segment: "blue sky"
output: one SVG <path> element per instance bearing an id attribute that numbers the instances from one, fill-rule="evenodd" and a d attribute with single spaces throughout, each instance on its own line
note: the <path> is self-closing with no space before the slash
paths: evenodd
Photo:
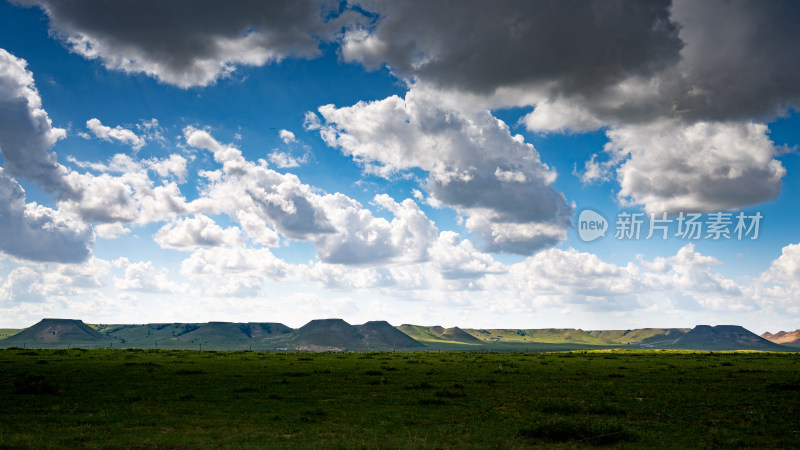
<path id="1" fill-rule="evenodd" d="M 294 2 L 164 5 L 159 2 L 54 2 L 38 0 L 0 6 L 0 327 L 25 327 L 44 317 L 79 318 L 92 323 L 232 321 L 280 321 L 294 327 L 322 317 L 468 327 L 613 329 L 735 323 L 757 332 L 796 329 L 800 315 L 800 238 L 797 221 L 800 86 L 796 82 L 799 7 L 793 2 L 606 2 L 594 8 L 568 8 L 560 2 L 364 2 Z M 700 213 L 705 226 L 714 212 L 760 216 L 758 239 L 684 239 L 674 236 L 680 214 Z M 648 221 L 639 240 L 613 238 L 620 213 L 667 214 L 672 226 L 668 239 L 646 239 Z M 587 207 L 605 216 L 610 232 L 588 243 L 577 234 L 576 218 Z"/>

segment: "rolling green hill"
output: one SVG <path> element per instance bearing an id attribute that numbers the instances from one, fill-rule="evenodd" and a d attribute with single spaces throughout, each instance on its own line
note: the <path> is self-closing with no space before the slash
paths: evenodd
<path id="1" fill-rule="evenodd" d="M 14 335 L 23 330 L 21 329 L 0 329 L 0 340 Z"/>
<path id="2" fill-rule="evenodd" d="M 417 325 L 403 324 L 396 328 L 414 339 L 423 343 L 455 344 L 464 345 L 480 345 L 484 343 L 479 339 L 457 327 L 448 328 L 444 328 L 440 326 L 421 326 Z"/>
<path id="3" fill-rule="evenodd" d="M 119 341 L 120 344 L 132 347 L 176 347 L 179 337 L 183 335 L 199 328 L 201 324 L 191 323 L 156 323 L 152 324 L 132 325 L 116 324 L 118 325 L 98 325 L 98 331 L 106 335 Z"/>
<path id="4" fill-rule="evenodd" d="M 247 349 L 253 347 L 264 347 L 264 342 L 275 337 L 290 333 L 292 329 L 280 323 L 249 323 L 209 322 L 207 323 L 169 323 L 134 325 L 96 325 L 97 330 L 117 340 L 121 345 L 129 347 L 192 348 L 198 348 L 203 345 L 210 349 Z"/>
<path id="5" fill-rule="evenodd" d="M 666 343 L 674 341 L 691 330 L 687 328 L 641 328 L 643 329 L 623 330 L 602 330 L 588 331 L 589 334 L 604 340 L 610 343 L 631 344 L 651 344 Z"/>
<path id="6" fill-rule="evenodd" d="M 258 346 L 266 340 L 290 333 L 292 329 L 280 323 L 242 323 L 220 322 L 209 322 L 201 325 L 196 329 L 176 337 L 175 340 L 195 344 L 209 345 L 216 348 L 233 347 L 246 348 L 254 344 Z"/>
<path id="7" fill-rule="evenodd" d="M 465 329 L 469 334 L 485 342 L 533 343 L 570 344 L 601 345 L 605 346 L 617 344 L 642 344 L 671 343 L 691 329 L 661 328 L 650 328 L 627 330 L 604 330 L 586 331 L 579 329 L 549 328 L 551 329 Z"/>
<path id="8" fill-rule="evenodd" d="M 585 331 L 577 329 L 470 329 L 464 330 L 469 334 L 483 341 L 492 342 L 515 342 L 526 343 L 526 342 L 562 344 L 562 343 L 577 344 L 600 345 L 609 345 L 611 342 L 601 338 L 593 336 Z"/>

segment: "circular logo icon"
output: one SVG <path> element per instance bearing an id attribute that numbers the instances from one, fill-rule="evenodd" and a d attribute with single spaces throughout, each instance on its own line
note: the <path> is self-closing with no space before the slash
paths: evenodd
<path id="1" fill-rule="evenodd" d="M 599 213 L 590 209 L 583 209 L 578 216 L 577 228 L 580 239 L 586 242 L 590 242 L 605 236 L 608 230 L 608 221 Z"/>

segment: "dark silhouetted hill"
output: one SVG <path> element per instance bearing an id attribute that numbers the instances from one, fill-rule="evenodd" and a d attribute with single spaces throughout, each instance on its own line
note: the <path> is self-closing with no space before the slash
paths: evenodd
<path id="1" fill-rule="evenodd" d="M 35 345 L 40 344 L 45 345 L 74 344 L 78 345 L 93 344 L 99 344 L 101 345 L 112 342 L 112 340 L 84 323 L 83 321 L 74 319 L 61 319 L 45 318 L 36 324 L 23 330 L 18 333 L 3 340 L 3 345 L 7 345 L 30 344 Z"/>
<path id="2" fill-rule="evenodd" d="M 424 345 L 402 332 L 385 321 L 371 321 L 355 327 L 362 336 L 362 341 L 367 347 L 376 349 L 380 348 L 405 349 L 424 348 Z"/>
<path id="3" fill-rule="evenodd" d="M 271 323 L 250 322 L 245 325 L 249 325 L 249 333 L 252 339 L 256 341 L 262 341 L 266 339 L 269 339 L 286 334 L 290 333 L 295 330 L 281 323 Z"/>
<path id="4" fill-rule="evenodd" d="M 251 323 L 210 322 L 206 323 L 161 323 L 137 325 L 96 325 L 99 332 L 118 340 L 123 346 L 140 347 L 183 348 L 196 348 L 200 345 L 208 345 L 210 349 L 246 349 L 250 347 L 263 347 L 262 343 L 269 339 L 289 333 L 293 330 L 282 323 Z"/>
<path id="5" fill-rule="evenodd" d="M 335 351 L 352 350 L 363 347 L 363 336 L 359 333 L 357 328 L 340 319 L 318 319 L 311 321 L 302 327 L 275 341 L 283 346 L 304 350 L 317 351 Z"/>
<path id="6" fill-rule="evenodd" d="M 711 326 L 707 325 L 699 325 L 678 339 L 668 347 L 675 349 L 720 351 L 729 350 L 751 350 L 774 351 L 786 351 L 787 348 L 769 341 L 740 326 L 726 325 Z"/>
<path id="7" fill-rule="evenodd" d="M 367 350 L 386 350 L 423 348 L 423 345 L 399 331 L 384 321 L 375 321 L 355 326 L 348 323 L 341 319 L 320 319 L 311 321 L 302 327 L 284 336 L 270 341 L 277 347 L 284 347 L 292 349 L 311 351 L 344 351 Z"/>
<path id="8" fill-rule="evenodd" d="M 209 322 L 201 325 L 196 329 L 179 336 L 175 340 L 200 344 L 205 344 L 220 347 L 241 347 L 256 343 L 260 343 L 267 339 L 285 335 L 294 330 L 280 323 L 244 323 L 222 322 Z"/>

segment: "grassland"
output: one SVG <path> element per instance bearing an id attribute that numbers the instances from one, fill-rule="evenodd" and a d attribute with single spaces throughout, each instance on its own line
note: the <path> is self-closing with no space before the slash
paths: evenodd
<path id="1" fill-rule="evenodd" d="M 577 447 L 605 445 L 627 448 L 747 447 L 800 448 L 800 357 L 795 353 L 719 353 L 610 351 L 559 353 L 279 353 L 85 349 L 36 350 L 0 349 L 0 448 L 85 447 L 124 448 L 202 447 L 379 448 L 525 448 L 538 446 Z"/>
<path id="2" fill-rule="evenodd" d="M 20 329 L 0 329 L 0 339 L 15 335 L 16 334 L 22 330 Z"/>

